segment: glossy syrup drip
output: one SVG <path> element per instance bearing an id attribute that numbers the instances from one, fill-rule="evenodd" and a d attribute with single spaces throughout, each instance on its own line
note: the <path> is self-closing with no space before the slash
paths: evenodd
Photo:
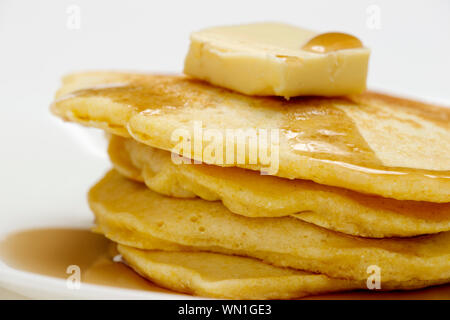
<path id="1" fill-rule="evenodd" d="M 285 121 L 282 128 L 282 131 L 290 146 L 296 153 L 320 159 L 343 162 L 361 166 L 374 167 L 382 166 L 381 162 L 362 136 L 352 119 L 343 111 L 334 106 L 332 100 L 322 100 L 318 101 L 310 100 L 305 106 L 300 102 L 294 107 L 289 109 L 285 114 Z"/>
<path id="2" fill-rule="evenodd" d="M 315 53 L 326 53 L 340 50 L 362 48 L 363 46 L 362 42 L 357 38 L 351 35 L 344 33 L 331 32 L 327 33 L 320 34 L 314 37 L 307 42 L 302 48 L 302 50 Z"/>
<path id="3" fill-rule="evenodd" d="M 73 265 L 80 266 L 81 283 L 96 284 L 122 288 L 164 292 L 168 291 L 154 285 L 140 276 L 122 263 L 113 261 L 113 257 L 117 254 L 113 243 L 101 235 L 95 234 L 88 230 L 78 229 L 57 228 L 55 229 L 36 229 L 26 230 L 11 234 L 0 243 L 0 257 L 2 261 L 12 268 L 62 279 L 67 279 L 70 275 L 67 271 L 68 266 Z"/>
<path id="4" fill-rule="evenodd" d="M 0 243 L 0 257 L 2 261 L 12 268 L 20 270 L 63 279 L 67 279 L 69 275 L 65 272 L 69 265 L 78 265 L 81 270 L 81 282 L 108 286 L 131 289 L 170 293 L 171 292 L 155 285 L 141 277 L 125 265 L 112 260 L 116 253 L 114 244 L 102 236 L 82 229 L 55 228 L 57 229 L 36 229 L 26 230 L 11 234 Z M 307 299 L 433 299 L 450 299 L 450 284 L 421 290 L 397 292 L 370 292 L 364 291 L 339 293 L 320 296 L 307 297 Z"/>
<path id="5" fill-rule="evenodd" d="M 288 103 L 280 99 L 262 98 L 255 97 L 248 100 L 257 108 L 262 108 L 270 110 L 279 110 L 284 116 L 285 120 L 281 127 L 281 134 L 285 136 L 293 150 L 298 153 L 321 159 L 344 162 L 357 165 L 378 166 L 382 164 L 360 134 L 350 117 L 334 106 L 334 100 L 325 98 L 321 99 L 308 98 L 293 99 Z M 118 103 L 124 104 L 149 117 L 160 116 L 169 113 L 183 112 L 183 106 L 199 108 L 203 106 L 220 106 L 227 97 L 236 95 L 225 90 L 224 96 L 217 95 L 214 91 L 209 90 L 207 85 L 198 82 L 178 79 L 161 77 L 154 85 L 149 85 L 142 81 L 136 80 L 124 86 L 103 86 L 99 88 L 90 88 L 76 92 L 75 96 L 86 97 L 107 97 Z"/>

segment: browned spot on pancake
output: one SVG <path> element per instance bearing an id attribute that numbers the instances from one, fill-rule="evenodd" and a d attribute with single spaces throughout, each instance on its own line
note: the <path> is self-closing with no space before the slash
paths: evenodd
<path id="1" fill-rule="evenodd" d="M 119 85 L 114 84 L 84 89 L 75 92 L 71 94 L 75 97 L 106 97 L 114 101 L 134 108 L 139 112 L 147 110 L 151 113 L 158 114 L 172 111 L 177 108 L 184 107 L 188 108 L 191 103 L 197 106 L 205 106 L 222 102 L 221 96 L 211 94 L 212 90 L 202 82 L 184 77 L 162 76 L 142 76 L 136 77 L 125 84 Z"/>
<path id="2" fill-rule="evenodd" d="M 411 113 L 419 117 L 432 122 L 447 129 L 450 128 L 450 109 L 430 104 L 412 100 L 387 95 L 380 93 L 368 91 L 360 95 L 353 95 L 349 97 L 350 100 L 357 104 L 367 105 L 376 103 L 379 104 L 388 105 L 392 108 L 397 108 L 409 113 Z"/>

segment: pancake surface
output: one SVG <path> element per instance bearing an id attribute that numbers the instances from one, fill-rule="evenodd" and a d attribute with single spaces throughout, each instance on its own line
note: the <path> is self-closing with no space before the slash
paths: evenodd
<path id="1" fill-rule="evenodd" d="M 161 286 L 180 292 L 221 298 L 242 299 L 282 299 L 297 298 L 326 292 L 345 291 L 356 289 L 367 289 L 367 282 L 331 278 L 322 274 L 316 274 L 294 269 L 275 267 L 255 259 L 232 255 L 199 251 L 195 251 L 188 247 L 166 243 L 156 240 L 146 241 L 151 250 L 143 250 L 120 244 L 116 247 L 128 265 L 133 268 L 136 272 Z M 440 284 L 444 281 L 420 281 L 415 280 L 400 282 L 386 282 L 376 291 L 401 290 L 411 290 Z"/>
<path id="2" fill-rule="evenodd" d="M 143 249 L 153 249 L 155 239 L 164 243 L 169 242 L 174 248 L 178 245 L 187 246 L 195 250 L 242 255 L 257 258 L 278 266 L 287 266 L 298 269 L 325 274 L 331 277 L 358 280 L 365 280 L 367 276 L 367 267 L 374 265 L 381 267 L 383 284 L 392 286 L 406 282 L 411 286 L 422 284 L 426 281 L 445 283 L 450 277 L 450 232 L 406 239 L 368 239 L 349 236 L 327 230 L 293 218 L 265 218 L 255 219 L 232 214 L 222 204 L 198 199 L 177 199 L 165 197 L 150 191 L 145 185 L 128 180 L 112 170 L 89 192 L 89 203 L 96 217 L 99 231 L 112 240 L 121 244 Z"/>
<path id="3" fill-rule="evenodd" d="M 324 275 L 310 273 L 292 269 L 275 267 L 255 259 L 214 253 L 202 252 L 147 250 L 142 250 L 118 244 L 118 250 L 128 264 L 140 274 L 152 281 L 164 287 L 177 291 L 191 294 L 221 298 L 240 299 L 282 299 L 297 298 L 313 294 L 362 288 L 362 282 L 330 278 Z"/>
<path id="4" fill-rule="evenodd" d="M 291 215 L 305 221 L 330 229 L 349 234 L 368 237 L 414 236 L 423 234 L 436 233 L 450 230 L 450 203 L 443 204 L 411 201 L 402 201 L 366 195 L 339 188 L 325 186 L 306 180 L 291 180 L 259 174 L 254 171 L 237 168 L 227 168 L 203 164 L 173 164 L 169 152 L 153 148 L 130 139 L 112 135 L 110 139 L 108 151 L 111 161 L 119 172 L 129 178 L 139 181 L 144 181 L 149 188 L 156 192 L 169 196 L 189 198 L 197 196 L 210 201 L 220 200 L 231 212 L 250 217 L 278 217 Z"/>
<path id="5" fill-rule="evenodd" d="M 279 129 L 279 170 L 274 174 L 282 177 L 312 180 L 319 183 L 397 199 L 437 202 L 450 202 L 450 111 L 444 108 L 371 93 L 343 98 L 297 98 L 286 101 L 281 98 L 255 98 L 213 87 L 202 82 L 179 76 L 161 76 L 101 72 L 97 73 L 81 73 L 66 77 L 52 107 L 53 112 L 64 119 L 104 129 L 112 133 L 132 138 L 159 149 L 172 150 L 176 144 L 171 138 L 174 131 L 181 128 L 192 131 L 194 120 L 202 121 L 203 128 L 216 130 L 257 128 L 258 129 Z M 190 157 L 211 164 L 216 164 L 217 159 L 201 151 L 206 149 L 208 143 L 204 140 L 200 152 L 193 150 Z M 231 165 L 255 170 L 262 170 L 262 164 L 243 164 L 235 163 Z M 234 144 L 239 147 L 239 140 Z"/>

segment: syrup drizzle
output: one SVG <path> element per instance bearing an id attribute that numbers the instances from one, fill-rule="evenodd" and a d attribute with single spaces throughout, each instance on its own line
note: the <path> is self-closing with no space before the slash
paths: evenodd
<path id="1" fill-rule="evenodd" d="M 307 42 L 302 48 L 302 50 L 315 53 L 326 53 L 341 50 L 362 48 L 363 46 L 362 42 L 357 38 L 351 35 L 344 33 L 331 32 L 327 33 L 320 34 L 314 37 Z"/>

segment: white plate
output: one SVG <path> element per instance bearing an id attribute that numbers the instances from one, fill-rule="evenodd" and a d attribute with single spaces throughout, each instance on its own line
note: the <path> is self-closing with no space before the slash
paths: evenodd
<path id="1" fill-rule="evenodd" d="M 106 144 L 102 132 L 94 129 L 82 128 L 53 118 L 44 110 L 37 124 L 35 118 L 26 117 L 14 123 L 6 123 L 2 130 L 8 130 L 8 125 L 16 129 L 27 128 L 34 135 L 17 135 L 15 140 L 7 140 L 3 147 L 6 151 L 3 156 L 1 171 L 3 179 L 0 192 L 7 197 L 2 197 L 2 213 L 0 217 L 0 240 L 5 238 L 8 234 L 18 231 L 36 228 L 51 227 L 86 228 L 92 225 L 93 217 L 86 203 L 86 191 L 110 166 L 105 153 Z M 28 298 L 39 299 L 194 299 L 186 295 L 124 289 L 82 283 L 80 289 L 68 289 L 65 280 L 13 269 L 0 259 L 0 287 Z"/>
<path id="2" fill-rule="evenodd" d="M 64 280 L 15 270 L 1 264 L 0 269 L 0 284 L 5 288 L 26 298 L 37 299 L 141 299 L 170 299 L 174 300 L 181 299 L 198 299 L 197 297 L 175 294 L 163 293 L 139 290 L 134 290 L 117 288 L 105 286 L 86 284 L 81 284 L 80 289 L 69 289 Z"/>

